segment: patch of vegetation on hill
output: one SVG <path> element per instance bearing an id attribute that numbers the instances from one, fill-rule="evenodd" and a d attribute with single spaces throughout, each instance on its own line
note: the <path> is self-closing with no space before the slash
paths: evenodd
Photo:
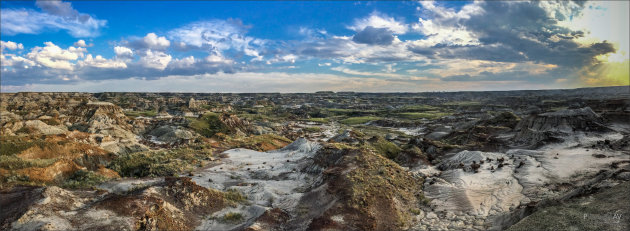
<path id="1" fill-rule="evenodd" d="M 291 143 L 291 140 L 285 137 L 279 135 L 273 134 L 264 134 L 262 135 L 258 135 L 243 137 L 231 137 L 225 136 L 224 138 L 227 143 L 230 147 L 237 148 L 245 148 L 260 151 L 267 151 L 272 150 L 279 149 Z"/>
<path id="2" fill-rule="evenodd" d="M 30 140 L 25 137 L 11 137 L 8 136 L 0 138 L 0 156 L 7 156 L 17 154 L 27 149 L 36 145 L 42 146 L 45 145 L 43 141 L 37 140 Z"/>
<path id="3" fill-rule="evenodd" d="M 107 178 L 101 175 L 95 173 L 91 171 L 80 170 L 76 172 L 65 181 L 62 186 L 66 188 L 89 188 L 99 184 L 107 180 Z"/>
<path id="4" fill-rule="evenodd" d="M 341 197 L 340 203 L 328 210 L 325 216 L 334 216 L 340 214 L 344 216 L 345 223 L 350 225 L 349 229 L 368 230 L 397 230 L 406 229 L 411 225 L 414 214 L 421 206 L 425 206 L 429 202 L 424 196 L 422 190 L 423 179 L 414 176 L 394 162 L 368 149 L 356 149 L 347 151 L 342 160 L 340 165 L 327 173 L 331 180 L 330 185 L 332 192 Z"/>
<path id="5" fill-rule="evenodd" d="M 46 167 L 51 165 L 58 160 L 56 158 L 44 159 L 23 159 L 13 155 L 12 156 L 8 156 L 2 155 L 4 156 L 0 156 L 0 168 L 10 170 L 14 170 L 27 168 L 32 167 Z"/>
<path id="6" fill-rule="evenodd" d="M 228 212 L 223 216 L 221 220 L 222 222 L 235 224 L 241 222 L 244 218 L 242 214 L 234 212 Z"/>
<path id="7" fill-rule="evenodd" d="M 238 203 L 243 203 L 246 201 L 246 197 L 240 192 L 237 190 L 233 189 L 229 189 L 225 191 L 223 195 L 226 200 L 232 204 L 235 205 Z"/>
<path id="8" fill-rule="evenodd" d="M 188 148 L 180 148 L 178 149 L 140 152 L 121 155 L 110 163 L 107 167 L 117 172 L 120 176 L 131 177 L 145 177 L 168 176 L 174 176 L 182 172 L 189 171 L 203 164 L 205 160 L 211 156 L 210 152 L 195 150 Z"/>
<path id="9" fill-rule="evenodd" d="M 205 113 L 201 118 L 195 119 L 191 119 L 189 127 L 198 133 L 206 137 L 211 137 L 218 133 L 227 133 L 231 131 L 220 119 L 218 114 L 214 113 Z"/>
<path id="10" fill-rule="evenodd" d="M 129 117 L 133 118 L 141 116 L 146 117 L 153 117 L 157 115 L 157 112 L 153 110 L 148 110 L 146 111 L 125 111 L 124 114 Z"/>
<path id="11" fill-rule="evenodd" d="M 375 142 L 371 142 L 371 148 L 377 153 L 389 159 L 395 159 L 399 155 L 402 150 L 402 149 L 395 144 L 379 136 L 376 136 L 376 140 L 373 141 Z"/>
<path id="12" fill-rule="evenodd" d="M 450 115 L 452 113 L 445 112 L 433 111 L 429 111 L 427 112 L 409 112 L 399 113 L 395 114 L 396 116 L 401 118 L 414 120 L 419 119 L 435 119 Z"/>
<path id="13" fill-rule="evenodd" d="M 86 143 L 78 142 L 68 138 L 64 135 L 52 135 L 50 136 L 40 136 L 34 137 L 24 136 L 4 137 L 0 138 L 0 187 L 16 185 L 54 185 L 63 186 L 64 182 L 70 178 L 77 171 L 86 171 L 87 177 L 77 178 L 75 182 L 70 184 L 78 187 L 89 186 L 85 183 L 92 184 L 87 182 L 80 182 L 95 175 L 97 173 L 79 169 L 85 169 L 96 170 L 96 166 L 102 161 L 108 161 L 114 156 L 100 148 Z"/>
<path id="14" fill-rule="evenodd" d="M 408 105 L 400 108 L 395 111 L 408 112 L 417 112 L 432 111 L 436 111 L 440 109 L 440 108 L 434 106 L 428 105 Z"/>

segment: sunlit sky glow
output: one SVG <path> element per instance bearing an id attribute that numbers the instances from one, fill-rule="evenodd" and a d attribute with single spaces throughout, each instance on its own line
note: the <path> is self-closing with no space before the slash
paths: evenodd
<path id="1" fill-rule="evenodd" d="M 366 2 L 302 1 L 226 2 L 204 1 L 176 2 L 163 1 L 111 2 L 87 1 L 68 2 L 50 1 L 25 2 L 1 1 L 1 92 L 28 91 L 90 91 L 263 92 L 312 92 L 321 90 L 387 92 L 541 89 L 629 85 L 629 47 L 629 1 L 594 1 L 580 2 L 558 1 L 498 1 L 478 2 L 386 1 Z"/>

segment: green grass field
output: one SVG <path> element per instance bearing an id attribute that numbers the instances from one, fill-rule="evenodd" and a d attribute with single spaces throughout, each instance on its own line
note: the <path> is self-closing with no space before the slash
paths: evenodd
<path id="1" fill-rule="evenodd" d="M 430 111 L 428 112 L 411 112 L 399 113 L 394 116 L 401 118 L 414 120 L 419 119 L 435 119 L 440 118 L 444 116 L 450 115 L 451 113 L 446 112 Z"/>
<path id="2" fill-rule="evenodd" d="M 475 101 L 451 101 L 453 102 L 448 102 L 443 105 L 450 106 L 474 106 L 481 105 L 481 102 Z"/>
<path id="3" fill-rule="evenodd" d="M 148 117 L 152 117 L 157 115 L 157 112 L 155 111 L 125 111 L 124 114 L 129 117 L 136 117 L 141 116 Z"/>
<path id="4" fill-rule="evenodd" d="M 354 125 L 367 123 L 367 122 L 376 120 L 381 119 L 381 117 L 371 116 L 363 116 L 359 117 L 352 117 L 341 120 L 340 123 L 348 125 Z"/>

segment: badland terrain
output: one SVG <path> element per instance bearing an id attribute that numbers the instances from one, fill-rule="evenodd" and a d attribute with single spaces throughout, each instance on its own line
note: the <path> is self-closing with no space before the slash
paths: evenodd
<path id="1" fill-rule="evenodd" d="M 630 87 L 615 87 L 525 91 L 391 93 L 330 92 L 280 94 L 276 93 L 136 93 L 116 92 L 94 93 L 61 93 L 30 92 L 0 94 L 0 230 L 630 230 Z"/>

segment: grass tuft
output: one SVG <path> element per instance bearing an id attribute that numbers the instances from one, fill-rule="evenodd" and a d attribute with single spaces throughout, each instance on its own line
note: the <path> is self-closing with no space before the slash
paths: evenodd
<path id="1" fill-rule="evenodd" d="M 242 214 L 234 212 L 228 212 L 223 216 L 222 221 L 226 223 L 237 223 L 243 220 L 244 218 Z"/>

